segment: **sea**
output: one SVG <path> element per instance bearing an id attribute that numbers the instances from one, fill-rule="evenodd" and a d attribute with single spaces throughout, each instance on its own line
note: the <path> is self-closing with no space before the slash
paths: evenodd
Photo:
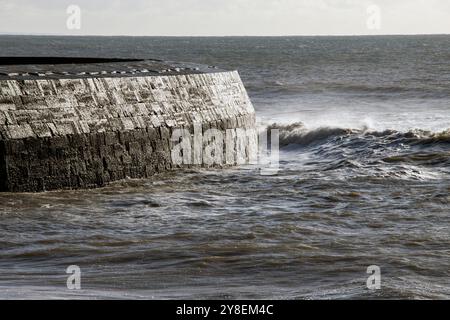
<path id="1" fill-rule="evenodd" d="M 152 179 L 119 181 L 101 189 L 35 193 L 0 193 L 0 299 L 362 299 L 450 299 L 450 35 L 423 36 L 291 37 L 130 37 L 0 36 L 0 56 L 44 56 L 149 58 L 214 65 L 224 69 L 238 70 L 256 110 L 258 128 L 278 128 L 280 132 L 280 169 L 277 175 L 263 176 L 256 168 L 244 166 L 222 169 L 192 169 L 156 175 Z M 66 283 L 73 280 L 70 266 L 78 266 L 81 290 L 70 290 Z"/>

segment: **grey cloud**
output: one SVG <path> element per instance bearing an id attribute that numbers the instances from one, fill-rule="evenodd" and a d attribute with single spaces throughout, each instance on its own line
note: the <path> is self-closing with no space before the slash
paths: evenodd
<path id="1" fill-rule="evenodd" d="M 0 0 L 0 33 L 102 34 L 109 35 L 119 34 L 140 35 L 276 35 L 299 34 L 359 34 L 392 33 L 450 33 L 450 1 L 446 0 L 272 0 L 38 0 Z M 65 23 L 67 16 L 65 10 L 69 4 L 79 5 L 82 10 L 82 29 L 78 31 L 66 30 Z M 376 31 L 368 30 L 366 26 L 367 15 L 366 8 L 371 4 L 377 4 L 382 11 L 382 28 Z"/>

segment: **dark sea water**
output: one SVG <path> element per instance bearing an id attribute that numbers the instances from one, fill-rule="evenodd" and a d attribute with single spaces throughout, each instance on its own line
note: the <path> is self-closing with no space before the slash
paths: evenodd
<path id="1" fill-rule="evenodd" d="M 162 174 L 148 180 L 119 182 L 99 190 L 50 192 L 38 194 L 0 194 L 0 298 L 213 298 L 338 299 L 373 298 L 437 299 L 450 297 L 450 36 L 316 37 L 256 38 L 42 37 L 0 36 L 0 55 L 25 55 L 138 57 L 203 63 L 239 70 L 255 107 L 260 129 L 275 124 L 281 131 L 281 170 L 277 176 L 260 176 L 256 170 L 246 167 L 222 170 L 201 170 Z M 66 267 L 77 264 L 82 269 L 82 291 L 66 290 Z M 369 291 L 366 286 L 369 265 L 379 265 L 382 275 L 382 290 Z"/>

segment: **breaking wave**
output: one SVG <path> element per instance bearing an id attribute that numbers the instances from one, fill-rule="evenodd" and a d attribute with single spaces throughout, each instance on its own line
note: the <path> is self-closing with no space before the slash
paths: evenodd
<path id="1" fill-rule="evenodd" d="M 407 144 L 411 146 L 423 146 L 423 147 L 436 145 L 450 148 L 450 129 L 442 132 L 435 132 L 417 129 L 404 132 L 395 130 L 373 131 L 368 128 L 355 129 L 334 127 L 322 127 L 310 129 L 301 122 L 296 122 L 289 124 L 279 124 L 275 123 L 268 126 L 266 130 L 278 129 L 280 138 L 280 146 L 284 147 L 292 145 L 305 146 L 316 145 L 336 141 L 337 143 L 350 140 L 359 141 L 367 140 L 367 142 L 376 142 L 377 139 L 380 142 L 392 144 Z"/>
<path id="2" fill-rule="evenodd" d="M 412 130 L 403 132 L 395 130 L 376 131 L 365 128 L 354 129 L 334 127 L 322 127 L 311 129 L 299 122 L 284 125 L 272 124 L 267 129 L 279 129 L 280 147 L 286 158 L 295 162 L 300 161 L 299 166 L 315 171 L 328 171 L 341 170 L 347 176 L 354 174 L 359 175 L 408 178 L 417 179 L 425 179 L 433 175 L 429 170 L 447 174 L 450 170 L 450 130 L 439 132 L 434 132 L 422 130 Z"/>

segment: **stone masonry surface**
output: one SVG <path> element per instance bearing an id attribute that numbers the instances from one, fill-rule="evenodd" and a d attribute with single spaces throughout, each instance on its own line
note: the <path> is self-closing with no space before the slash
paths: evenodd
<path id="1" fill-rule="evenodd" d="M 163 171 L 174 169 L 171 157 L 172 142 L 171 137 L 173 130 L 181 128 L 194 132 L 194 126 L 200 125 L 203 131 L 213 128 L 223 131 L 240 128 L 255 131 L 255 116 L 253 107 L 237 72 L 218 71 L 212 72 L 184 72 L 177 74 L 175 69 L 169 75 L 129 74 L 125 77 L 120 76 L 64 77 L 27 76 L 23 78 L 15 74 L 0 79 L 0 191 L 19 192 L 35 192 L 58 189 L 90 188 L 103 186 L 109 182 L 126 178 L 146 178 Z M 247 150 L 245 155 L 249 156 L 251 151 Z"/>

